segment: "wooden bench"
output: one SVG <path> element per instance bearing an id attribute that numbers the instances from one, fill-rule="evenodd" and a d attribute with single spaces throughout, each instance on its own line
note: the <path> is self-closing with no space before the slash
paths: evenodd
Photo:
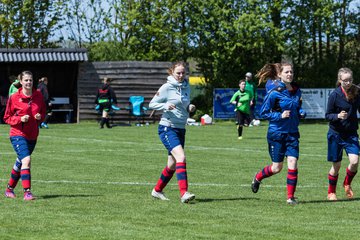
<path id="1" fill-rule="evenodd" d="M 72 121 L 73 109 L 71 104 L 70 103 L 70 99 L 67 97 L 55 97 L 51 100 L 52 106 L 52 111 L 53 113 L 60 112 L 64 112 L 66 113 L 65 117 L 65 121 L 66 123 L 70 123 Z"/>

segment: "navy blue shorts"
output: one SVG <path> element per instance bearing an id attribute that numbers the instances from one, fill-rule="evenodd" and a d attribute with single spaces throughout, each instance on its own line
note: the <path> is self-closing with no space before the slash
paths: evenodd
<path id="1" fill-rule="evenodd" d="M 283 162 L 285 156 L 289 156 L 294 157 L 298 159 L 299 157 L 299 140 L 300 136 L 299 133 L 268 133 L 267 135 L 268 145 L 268 149 L 272 162 Z"/>
<path id="2" fill-rule="evenodd" d="M 10 140 L 19 160 L 21 160 L 28 156 L 31 156 L 36 144 L 36 140 L 28 140 L 23 137 L 19 136 L 12 136 L 14 137 L 10 137 Z"/>
<path id="3" fill-rule="evenodd" d="M 328 155 L 327 160 L 331 162 L 338 162 L 342 160 L 343 150 L 345 149 L 346 154 L 352 154 L 359 155 L 360 148 L 359 145 L 359 139 L 357 135 L 349 136 L 348 138 L 344 139 L 339 136 L 341 135 L 332 132 L 328 132 L 327 136 L 328 144 Z"/>
<path id="4" fill-rule="evenodd" d="M 184 129 L 175 128 L 163 126 L 164 125 L 159 125 L 158 130 L 158 132 L 160 139 L 168 151 L 168 154 L 171 155 L 171 153 L 172 149 L 180 145 L 184 148 L 185 142 L 185 136 L 186 130 Z"/>

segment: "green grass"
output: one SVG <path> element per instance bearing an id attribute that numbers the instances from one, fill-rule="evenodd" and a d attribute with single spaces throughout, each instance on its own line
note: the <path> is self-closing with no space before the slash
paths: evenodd
<path id="1" fill-rule="evenodd" d="M 254 195 L 250 189 L 250 183 L 255 172 L 270 163 L 267 151 L 266 132 L 266 123 L 259 127 L 245 128 L 242 141 L 237 140 L 235 125 L 231 122 L 223 122 L 210 126 L 187 126 L 186 148 L 189 186 L 189 190 L 196 194 L 195 204 L 181 204 L 175 176 L 165 190 L 171 201 L 167 202 L 153 200 L 150 193 L 166 163 L 166 152 L 157 135 L 157 124 L 144 127 L 115 127 L 111 129 L 98 129 L 97 123 L 67 124 L 52 124 L 48 130 L 42 129 L 36 148 L 32 156 L 32 188 L 37 201 L 23 202 L 22 197 L 21 182 L 16 190 L 18 199 L 0 199 L 0 239 L 7 239 L 272 239 L 355 239 L 359 236 L 358 219 L 359 200 L 358 195 L 351 201 L 346 200 L 341 185 L 348 160 L 344 161 L 339 180 L 338 192 L 339 202 L 327 202 L 327 175 L 330 165 L 326 160 L 327 146 L 326 141 L 327 125 L 323 123 L 301 124 L 300 129 L 301 134 L 298 187 L 296 195 L 301 203 L 293 207 L 286 204 L 286 171 L 264 180 L 258 193 Z M 3 192 L 7 183 L 15 155 L 7 136 L 10 126 L 0 124 L 0 182 Z M 354 180 L 353 187 L 355 194 L 360 194 L 359 175 Z"/>

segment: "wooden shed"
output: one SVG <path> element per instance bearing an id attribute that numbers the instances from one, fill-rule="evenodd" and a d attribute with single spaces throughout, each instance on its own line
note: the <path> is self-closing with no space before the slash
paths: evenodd
<path id="1" fill-rule="evenodd" d="M 98 119 L 99 115 L 94 110 L 94 103 L 97 90 L 101 83 L 101 79 L 108 77 L 112 79 L 111 85 L 115 91 L 119 105 L 121 109 L 112 117 L 113 121 L 126 122 L 132 120 L 128 110 L 125 108 L 129 106 L 129 97 L 133 95 L 142 95 L 145 99 L 145 106 L 147 106 L 159 87 L 166 82 L 167 75 L 167 70 L 170 66 L 172 62 L 157 62 L 135 61 L 122 61 L 120 62 L 89 62 L 81 64 L 79 69 L 78 86 L 79 84 L 78 95 L 79 108 L 78 111 L 78 117 L 79 121 L 84 120 L 89 120 Z M 145 120 L 150 121 L 158 118 L 160 113 L 155 112 L 154 118 L 145 117 Z"/>
<path id="2" fill-rule="evenodd" d="M 65 122 L 66 115 L 69 122 L 75 122 L 79 121 L 75 117 L 77 113 L 78 98 L 77 98 L 79 65 L 84 62 L 88 62 L 87 49 L 66 49 L 62 48 L 46 49 L 8 49 L 4 48 L 0 50 L 0 91 L 2 105 L 5 105 L 8 94 L 8 90 L 10 85 L 9 78 L 12 75 L 16 76 L 24 70 L 30 70 L 33 74 L 35 87 L 41 77 L 48 77 L 49 80 L 48 87 L 49 92 L 52 97 L 64 99 L 69 99 L 61 105 L 67 104 L 65 108 L 72 111 L 61 111 L 65 109 L 61 109 L 57 112 L 55 112 L 52 121 Z"/>
<path id="3" fill-rule="evenodd" d="M 56 112 L 54 112 L 53 122 L 79 122 L 83 120 L 98 120 L 100 117 L 94 108 L 95 96 L 103 78 L 108 77 L 112 79 L 111 85 L 115 91 L 121 110 L 117 111 L 112 117 L 112 121 L 124 122 L 128 122 L 133 119 L 126 108 L 129 106 L 129 97 L 133 95 L 140 95 L 144 97 L 145 101 L 144 105 L 147 106 L 159 87 L 166 82 L 167 75 L 167 70 L 170 66 L 171 62 L 122 61 L 118 62 L 88 62 L 87 49 L 71 49 L 57 48 L 55 49 L 0 49 L 0 77 L 1 103 L 5 105 L 10 84 L 9 80 L 9 76 L 14 75 L 16 76 L 24 70 L 28 70 L 32 72 L 34 76 L 35 86 L 40 78 L 45 76 L 49 78 L 48 89 L 51 97 L 55 98 L 58 105 L 55 105 Z M 155 113 L 151 119 L 148 115 L 144 120 L 151 121 L 159 118 L 159 113 Z"/>

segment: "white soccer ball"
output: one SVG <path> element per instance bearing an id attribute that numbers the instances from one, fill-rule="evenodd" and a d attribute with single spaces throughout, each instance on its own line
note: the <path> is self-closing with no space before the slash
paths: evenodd
<path id="1" fill-rule="evenodd" d="M 259 121 L 261 120 L 254 120 L 253 123 L 254 126 L 259 126 L 261 122 Z"/>

